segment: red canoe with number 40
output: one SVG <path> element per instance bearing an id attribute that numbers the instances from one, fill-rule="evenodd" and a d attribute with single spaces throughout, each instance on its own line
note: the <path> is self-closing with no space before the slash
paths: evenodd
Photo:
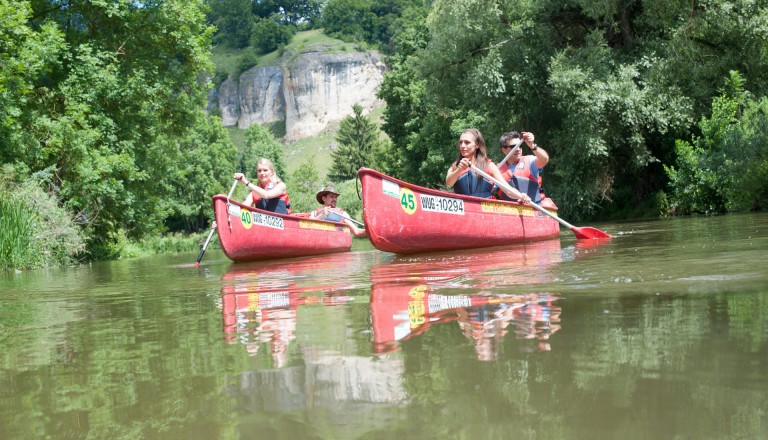
<path id="1" fill-rule="evenodd" d="M 361 181 L 365 224 L 371 242 L 379 250 L 403 254 L 499 246 L 534 240 L 559 237 L 560 227 L 557 221 L 529 206 L 518 203 L 467 196 L 430 189 L 407 183 L 370 169 L 363 168 L 357 173 Z M 558 209 L 552 201 L 545 198 L 541 205 L 551 212 Z"/>
<path id="2" fill-rule="evenodd" d="M 219 239 L 222 249 L 226 256 L 235 262 L 307 256 L 349 251 L 352 245 L 352 239 L 347 226 L 337 223 L 269 212 L 247 206 L 221 195 L 212 197 Z"/>

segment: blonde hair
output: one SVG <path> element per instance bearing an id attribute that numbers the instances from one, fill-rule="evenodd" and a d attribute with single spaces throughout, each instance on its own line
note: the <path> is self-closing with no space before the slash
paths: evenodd
<path id="1" fill-rule="evenodd" d="M 269 159 L 263 157 L 258 160 L 256 167 L 257 167 L 257 174 L 259 165 L 263 165 L 268 167 L 272 172 L 272 175 L 270 180 L 274 182 L 280 182 L 281 180 L 275 171 L 273 162 Z"/>

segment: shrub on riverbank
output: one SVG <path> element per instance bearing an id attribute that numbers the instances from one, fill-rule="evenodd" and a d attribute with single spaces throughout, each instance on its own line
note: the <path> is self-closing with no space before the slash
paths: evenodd
<path id="1" fill-rule="evenodd" d="M 677 166 L 664 166 L 670 181 L 670 192 L 667 214 L 716 213 L 753 211 L 768 209 L 768 129 L 768 97 L 755 98 L 746 90 L 744 78 L 737 71 L 731 71 L 720 96 L 713 99 L 711 116 L 702 118 L 699 124 L 701 136 L 695 136 L 690 140 L 677 140 L 675 147 L 677 155 Z"/>
<path id="2" fill-rule="evenodd" d="M 162 235 L 150 236 L 138 241 L 128 239 L 123 232 L 119 238 L 110 242 L 109 255 L 103 259 L 120 259 L 142 257 L 165 253 L 195 252 L 200 250 L 210 230 L 204 232 L 188 234 L 176 233 Z M 219 245 L 213 241 L 217 238 L 213 237 L 211 242 L 208 248 L 214 248 Z"/>
<path id="3" fill-rule="evenodd" d="M 50 181 L 50 172 L 43 171 L 32 175 L 29 179 L 19 183 L 13 178 L 14 171 L 13 167 L 4 167 L 0 176 L 0 269 L 23 269 L 46 266 L 57 266 L 73 263 L 84 250 L 81 228 L 76 224 L 74 215 L 58 205 L 56 195 L 47 191 L 40 185 Z"/>

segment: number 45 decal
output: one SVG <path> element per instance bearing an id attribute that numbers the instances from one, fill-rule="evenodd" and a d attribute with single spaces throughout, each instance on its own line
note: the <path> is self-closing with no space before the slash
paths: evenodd
<path id="1" fill-rule="evenodd" d="M 416 204 L 416 197 L 414 193 L 410 189 L 406 188 L 401 188 L 400 195 L 400 203 L 402 208 L 407 214 L 411 215 L 415 213 L 417 205 Z"/>

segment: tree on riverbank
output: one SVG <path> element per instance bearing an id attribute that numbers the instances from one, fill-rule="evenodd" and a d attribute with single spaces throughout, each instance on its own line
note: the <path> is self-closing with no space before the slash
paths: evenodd
<path id="1" fill-rule="evenodd" d="M 363 114 L 363 107 L 359 104 L 355 104 L 352 109 L 354 114 L 345 117 L 340 123 L 336 139 L 339 145 L 337 149 L 331 153 L 333 162 L 328 175 L 329 179 L 336 181 L 343 181 L 356 178 L 358 170 L 362 167 L 376 168 L 376 154 L 386 145 L 380 138 L 380 130 L 377 124 Z"/>
<path id="2" fill-rule="evenodd" d="M 669 213 L 676 214 L 733 212 L 768 209 L 768 98 L 755 99 L 746 91 L 743 77 L 735 70 L 730 76 L 720 96 L 713 100 L 711 117 L 702 119 L 698 125 L 702 136 L 694 136 L 691 142 L 681 140 L 676 143 L 677 160 L 676 167 L 665 167 L 670 179 Z"/>
<path id="3" fill-rule="evenodd" d="M 128 0 L 108 2 L 9 1 L 0 2 L 2 58 L 0 77 L 0 160 L 18 170 L 12 174 L 22 176 L 46 169 L 53 168 L 52 188 L 63 205 L 82 220 L 91 258 L 110 257 L 110 245 L 125 237 L 138 238 L 165 230 L 164 222 L 174 213 L 190 224 L 203 215 L 210 194 L 223 191 L 236 158 L 236 152 L 219 123 L 208 120 L 203 111 L 207 90 L 205 78 L 212 70 L 209 48 L 213 29 L 205 24 L 204 1 L 171 0 L 138 4 Z M 192 201 L 177 194 L 205 194 L 205 203 L 197 196 L 197 205 L 187 210 L 175 210 L 176 203 Z"/>
<path id="4" fill-rule="evenodd" d="M 3 167 L 0 171 L 0 270 L 70 264 L 74 261 L 74 257 L 83 250 L 84 242 L 81 230 L 74 215 L 59 204 L 55 193 L 45 190 L 52 180 L 52 168 L 33 174 L 28 178 L 12 175 L 15 170 L 10 167 Z"/>
<path id="5" fill-rule="evenodd" d="M 531 2 L 504 0 L 498 2 L 437 0 L 423 19 L 415 15 L 394 38 L 395 54 L 389 59 L 392 69 L 381 88 L 380 95 L 387 103 L 384 129 L 394 144 L 391 157 L 397 158 L 396 176 L 428 186 L 438 186 L 453 155 L 453 143 L 461 129 L 474 125 L 482 131 L 490 146 L 501 133 L 511 129 L 531 131 L 552 157 L 543 176 L 548 194 L 558 201 L 562 215 L 575 220 L 591 216 L 636 216 L 659 211 L 652 203 L 668 181 L 662 165 L 675 163 L 675 139 L 687 138 L 697 129 L 692 123 L 709 110 L 709 104 L 729 70 L 739 67 L 755 97 L 768 95 L 768 45 L 763 24 L 768 17 L 766 3 L 737 0 L 713 3 L 665 2 L 612 2 L 538 0 Z M 500 152 L 492 147 L 491 153 L 500 160 Z"/>

